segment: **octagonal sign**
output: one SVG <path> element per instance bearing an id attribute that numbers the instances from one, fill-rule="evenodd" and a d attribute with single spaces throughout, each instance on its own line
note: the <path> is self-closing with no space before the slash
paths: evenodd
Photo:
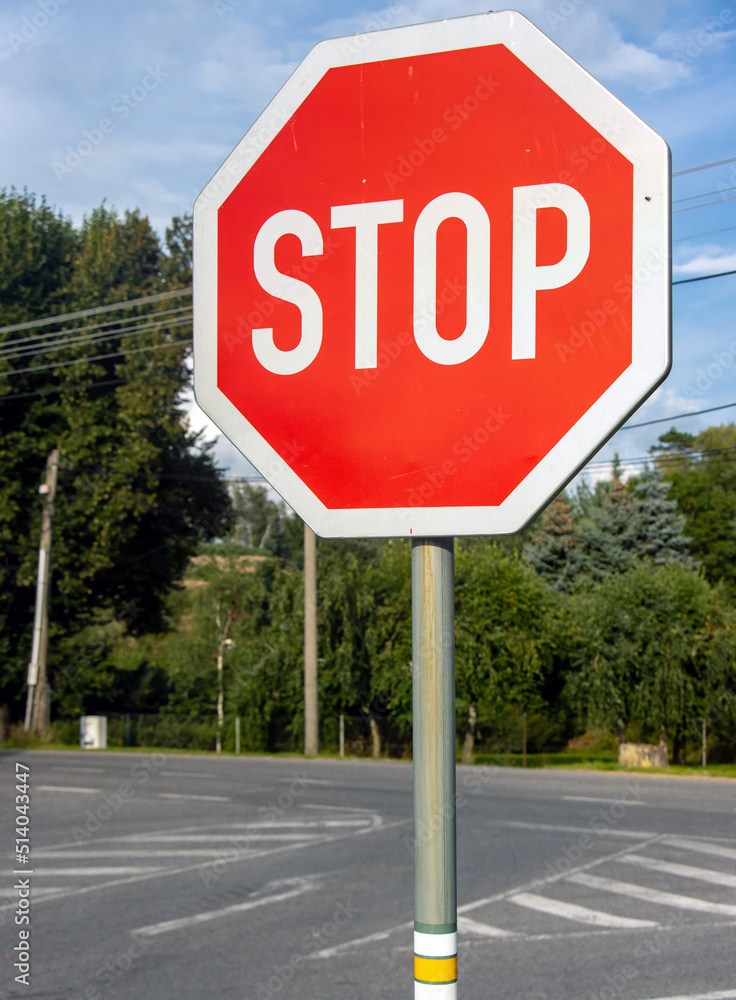
<path id="1" fill-rule="evenodd" d="M 664 378 L 670 363 L 669 153 L 665 142 L 521 15 L 507 11 L 329 40 L 316 46 L 205 188 L 195 206 L 195 393 L 201 407 L 284 498 L 319 534 L 329 536 L 497 534 L 521 530 Z"/>

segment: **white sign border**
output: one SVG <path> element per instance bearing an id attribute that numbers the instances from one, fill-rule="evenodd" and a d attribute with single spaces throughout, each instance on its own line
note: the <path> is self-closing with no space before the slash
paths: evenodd
<path id="1" fill-rule="evenodd" d="M 670 155 L 666 142 L 520 13 L 501 11 L 326 40 L 315 46 L 198 196 L 194 211 L 194 386 L 197 403 L 293 509 L 323 537 L 373 537 L 513 534 L 523 529 L 566 484 L 670 372 L 671 361 Z M 217 210 L 329 68 L 488 45 L 504 44 L 569 105 L 603 135 L 634 165 L 632 330 L 633 350 L 631 365 L 499 506 L 327 509 L 217 386 Z"/>

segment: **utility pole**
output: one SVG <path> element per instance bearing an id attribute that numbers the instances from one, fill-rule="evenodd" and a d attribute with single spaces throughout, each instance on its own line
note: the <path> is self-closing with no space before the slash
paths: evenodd
<path id="1" fill-rule="evenodd" d="M 304 717 L 305 721 L 304 740 L 304 755 L 316 756 L 319 749 L 318 710 L 317 632 L 317 582 L 316 559 L 316 535 L 305 521 L 304 528 Z"/>
<path id="2" fill-rule="evenodd" d="M 233 614 L 231 608 L 225 608 L 224 617 L 219 607 L 216 614 L 216 623 L 218 631 L 217 669 L 218 685 L 217 714 L 216 752 L 220 753 L 222 749 L 222 733 L 224 722 L 224 652 L 226 647 L 232 645 L 232 641 L 227 637 L 233 620 Z"/>
<path id="3" fill-rule="evenodd" d="M 24 731 L 31 729 L 39 735 L 46 736 L 49 728 L 50 703 L 47 674 L 48 630 L 48 603 L 51 572 L 51 553 L 54 506 L 59 463 L 59 448 L 54 448 L 47 459 L 45 482 L 39 488 L 39 492 L 43 497 L 41 532 L 38 563 L 36 600 L 31 657 L 28 670 L 28 689 Z"/>

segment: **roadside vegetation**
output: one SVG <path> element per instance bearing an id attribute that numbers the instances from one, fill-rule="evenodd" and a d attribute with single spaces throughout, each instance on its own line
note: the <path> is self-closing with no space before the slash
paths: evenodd
<path id="1" fill-rule="evenodd" d="M 0 736 L 5 746 L 30 745 L 22 726 L 34 607 L 40 516 L 39 487 L 49 452 L 58 445 L 62 455 L 54 525 L 53 572 L 49 620 L 50 746 L 76 746 L 80 715 L 108 715 L 110 746 L 212 750 L 221 675 L 224 705 L 223 751 L 234 752 L 237 718 L 242 753 L 299 753 L 303 728 L 303 524 L 261 485 L 225 483 L 208 450 L 188 427 L 183 403 L 189 380 L 187 312 L 173 312 L 186 297 L 66 322 L 64 343 L 50 341 L 38 328 L 0 333 Z M 653 443 L 648 463 L 627 479 L 616 466 L 611 478 L 558 497 L 524 536 L 515 539 L 463 538 L 456 542 L 457 759 L 486 765 L 614 767 L 618 742 L 667 742 L 674 765 L 700 768 L 704 728 L 709 774 L 736 775 L 736 426 L 727 423 L 694 436 L 672 428 Z M 318 543 L 318 610 L 321 748 L 337 754 L 341 715 L 347 755 L 408 758 L 411 751 L 411 612 L 410 549 L 408 541 L 358 539 Z M 0 192 L 0 326 L 183 289 L 191 283 L 191 220 L 174 219 L 162 242 L 140 214 L 100 207 L 78 227 L 27 193 Z M 137 308 L 145 322 L 127 337 Z"/>

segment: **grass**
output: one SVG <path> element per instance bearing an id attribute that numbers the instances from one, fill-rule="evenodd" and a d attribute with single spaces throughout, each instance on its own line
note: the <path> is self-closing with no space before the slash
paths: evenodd
<path id="1" fill-rule="evenodd" d="M 617 762 L 615 750 L 592 750 L 590 751 L 563 751 L 555 753 L 527 754 L 527 768 L 560 768 L 633 773 L 703 777 L 736 778 L 736 763 L 728 764 L 710 764 L 704 769 L 700 763 L 689 765 L 671 765 L 666 768 L 629 768 L 620 766 Z M 474 764 L 513 767 L 523 767 L 523 754 L 487 754 L 479 753 L 474 755 Z"/>
<path id="2" fill-rule="evenodd" d="M 553 768 L 695 777 L 736 778 L 736 763 L 726 764 L 709 764 L 704 770 L 700 764 L 684 765 L 671 765 L 666 768 L 629 768 L 618 766 L 614 750 L 567 751 L 527 754 L 526 767 L 531 768 Z M 134 747 L 108 746 L 107 751 L 88 749 L 92 753 L 116 752 L 144 754 L 157 753 L 199 755 L 215 755 L 215 751 L 190 748 L 151 745 Z M 0 744 L 0 749 L 11 750 L 38 749 L 54 751 L 66 751 L 80 749 L 76 745 L 59 742 L 45 742 L 25 734 Z M 473 759 L 475 765 L 506 767 L 524 767 L 523 756 L 519 753 L 476 753 Z M 268 756 L 303 757 L 297 750 L 275 752 L 243 750 L 239 756 Z M 318 759 L 340 759 L 336 751 L 331 749 L 320 753 Z M 220 756 L 234 757 L 234 750 L 223 750 Z M 370 757 L 360 758 L 350 756 L 351 760 L 359 759 L 374 760 Z"/>

